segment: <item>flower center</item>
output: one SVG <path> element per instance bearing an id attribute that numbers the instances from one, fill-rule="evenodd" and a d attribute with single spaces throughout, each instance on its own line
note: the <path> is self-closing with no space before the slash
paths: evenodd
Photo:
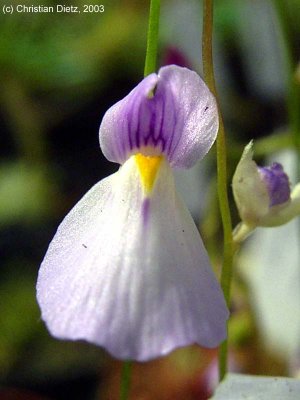
<path id="1" fill-rule="evenodd" d="M 145 193 L 148 194 L 152 191 L 156 176 L 162 160 L 164 156 L 146 156 L 140 153 L 139 153 L 134 156 L 140 175 L 140 176 Z"/>

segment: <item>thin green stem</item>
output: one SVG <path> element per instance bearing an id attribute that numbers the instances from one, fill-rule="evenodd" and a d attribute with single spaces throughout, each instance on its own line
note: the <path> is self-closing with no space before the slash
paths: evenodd
<path id="1" fill-rule="evenodd" d="M 121 381 L 121 385 L 120 400 L 128 400 L 129 398 L 130 384 L 132 368 L 132 362 L 130 361 L 125 361 L 123 364 L 122 368 Z"/>
<path id="2" fill-rule="evenodd" d="M 221 275 L 221 284 L 226 302 L 229 307 L 230 304 L 230 292 L 232 276 L 233 262 L 233 250 L 232 227 L 227 188 L 227 170 L 226 166 L 227 162 L 226 150 L 225 131 L 222 117 L 219 106 L 219 129 L 217 139 L 217 163 L 218 191 L 219 203 L 222 221 L 224 241 L 223 258 L 223 265 Z M 203 22 L 202 53 L 204 78 L 209 88 L 218 100 L 214 74 L 212 48 L 213 16 L 213 0 L 204 0 L 203 5 Z M 227 361 L 228 343 L 226 339 L 221 345 L 219 355 L 219 369 L 220 379 L 223 379 L 227 371 Z"/>
<path id="3" fill-rule="evenodd" d="M 145 63 L 144 72 L 144 77 L 156 71 L 157 56 L 158 42 L 159 22 L 160 8 L 160 0 L 151 0 L 150 5 L 150 9 L 148 29 L 147 40 L 147 46 Z"/>

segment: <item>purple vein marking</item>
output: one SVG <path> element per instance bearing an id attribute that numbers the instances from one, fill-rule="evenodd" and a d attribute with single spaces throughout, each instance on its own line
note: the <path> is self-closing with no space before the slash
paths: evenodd
<path id="1" fill-rule="evenodd" d="M 150 200 L 149 198 L 145 198 L 142 204 L 142 212 L 143 224 L 145 228 L 146 226 L 149 218 L 150 208 Z"/>

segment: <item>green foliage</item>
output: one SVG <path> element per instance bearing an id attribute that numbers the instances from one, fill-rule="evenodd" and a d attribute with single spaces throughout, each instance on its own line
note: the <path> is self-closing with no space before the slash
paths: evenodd
<path id="1" fill-rule="evenodd" d="M 31 276 L 26 273 L 25 262 L 24 265 L 24 272 L 20 275 L 15 274 L 14 279 L 9 278 L 0 283 L 0 289 L 1 296 L 0 309 L 0 324 L 1 328 L 0 333 L 0 379 L 4 377 L 18 360 L 20 356 L 27 344 L 34 336 L 38 330 L 39 311 L 35 300 L 34 291 L 34 284 Z M 12 269 L 15 266 L 11 265 Z"/>
<path id="2" fill-rule="evenodd" d="M 55 199 L 56 188 L 51 182 L 49 174 L 40 166 L 28 164 L 24 162 L 17 163 L 9 163 L 0 165 L 0 227 L 7 224 L 21 223 L 33 224 L 40 220 L 50 216 L 52 211 L 51 205 Z"/>

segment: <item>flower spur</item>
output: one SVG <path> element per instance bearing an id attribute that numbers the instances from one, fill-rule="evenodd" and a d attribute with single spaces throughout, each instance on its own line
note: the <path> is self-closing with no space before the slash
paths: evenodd
<path id="1" fill-rule="evenodd" d="M 51 242 L 40 269 L 37 284 L 37 296 L 43 319 L 52 335 L 58 338 L 75 340 L 82 339 L 104 347 L 117 358 L 144 361 L 167 354 L 175 348 L 195 343 L 208 347 L 216 347 L 226 336 L 226 323 L 228 312 L 221 289 L 211 269 L 208 256 L 196 227 L 189 212 L 176 193 L 172 171 L 173 167 L 188 168 L 205 155 L 215 140 L 218 127 L 218 114 L 214 98 L 198 75 L 188 69 L 175 66 L 168 66 L 160 69 L 159 73 L 147 76 L 131 93 L 108 110 L 100 126 L 100 146 L 105 156 L 111 161 L 122 164 L 119 171 L 96 184 L 79 202 L 64 219 Z"/>

